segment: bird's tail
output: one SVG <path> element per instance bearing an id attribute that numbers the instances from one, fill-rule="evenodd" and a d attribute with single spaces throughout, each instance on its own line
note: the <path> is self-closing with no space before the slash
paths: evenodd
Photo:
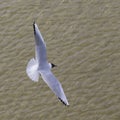
<path id="1" fill-rule="evenodd" d="M 34 58 L 32 58 L 28 63 L 27 67 L 26 68 L 26 72 L 28 76 L 32 81 L 37 82 L 38 82 L 39 78 L 38 65 L 38 64 Z"/>

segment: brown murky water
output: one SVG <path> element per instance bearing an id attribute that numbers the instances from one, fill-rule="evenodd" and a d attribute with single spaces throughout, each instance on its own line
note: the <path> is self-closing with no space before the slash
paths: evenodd
<path id="1" fill-rule="evenodd" d="M 0 3 L 0 120 L 120 120 L 120 0 L 48 0 L 27 0 L 29 1 L 21 0 L 1 0 Z M 69 108 L 64 106 L 49 89 L 42 79 L 37 83 L 32 82 L 27 76 L 25 71 L 28 60 L 34 56 L 34 40 L 32 23 L 35 18 L 47 45 L 48 60 L 58 65 L 58 67 L 52 70 L 62 84 L 70 104 Z"/>

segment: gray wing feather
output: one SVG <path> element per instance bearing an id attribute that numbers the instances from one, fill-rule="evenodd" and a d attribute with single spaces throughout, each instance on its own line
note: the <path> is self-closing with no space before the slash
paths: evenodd
<path id="1" fill-rule="evenodd" d="M 35 42 L 35 48 L 36 60 L 39 62 L 37 63 L 41 66 L 46 64 L 44 63 L 47 63 L 47 56 L 46 49 L 46 45 L 42 36 L 40 32 L 36 23 L 34 23 L 33 26 L 34 30 Z"/>
<path id="2" fill-rule="evenodd" d="M 41 75 L 43 79 L 47 84 L 49 87 L 55 94 L 64 104 L 69 105 L 69 104 L 66 97 L 62 87 L 60 83 L 49 69 L 46 73 L 46 71 L 40 72 Z"/>

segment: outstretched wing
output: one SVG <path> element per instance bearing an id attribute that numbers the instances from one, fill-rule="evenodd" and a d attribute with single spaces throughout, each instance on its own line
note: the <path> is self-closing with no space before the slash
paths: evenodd
<path id="1" fill-rule="evenodd" d="M 46 45 L 42 36 L 38 27 L 36 23 L 34 21 L 33 25 L 35 40 L 35 49 L 36 59 L 40 67 L 41 65 L 41 67 L 44 66 L 47 62 L 47 56 L 46 49 Z"/>
<path id="2" fill-rule="evenodd" d="M 49 87 L 55 94 L 65 105 L 69 105 L 69 104 L 66 97 L 62 87 L 60 83 L 53 74 L 50 70 L 46 71 L 40 71 L 40 73 L 43 79 L 47 84 Z"/>

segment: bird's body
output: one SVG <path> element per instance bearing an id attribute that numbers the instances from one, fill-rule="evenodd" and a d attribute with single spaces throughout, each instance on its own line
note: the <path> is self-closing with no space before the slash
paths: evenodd
<path id="1" fill-rule="evenodd" d="M 54 66 L 54 64 L 50 63 L 49 64 L 47 58 L 46 45 L 44 41 L 36 23 L 34 21 L 33 25 L 35 40 L 35 59 L 33 58 L 29 61 L 26 69 L 27 74 L 31 80 L 37 82 L 39 78 L 40 74 L 41 76 L 45 82 L 54 93 L 65 105 L 69 105 L 69 104 L 66 97 L 62 87 L 60 83 L 57 79 L 53 74 L 51 71 L 52 66 Z"/>

